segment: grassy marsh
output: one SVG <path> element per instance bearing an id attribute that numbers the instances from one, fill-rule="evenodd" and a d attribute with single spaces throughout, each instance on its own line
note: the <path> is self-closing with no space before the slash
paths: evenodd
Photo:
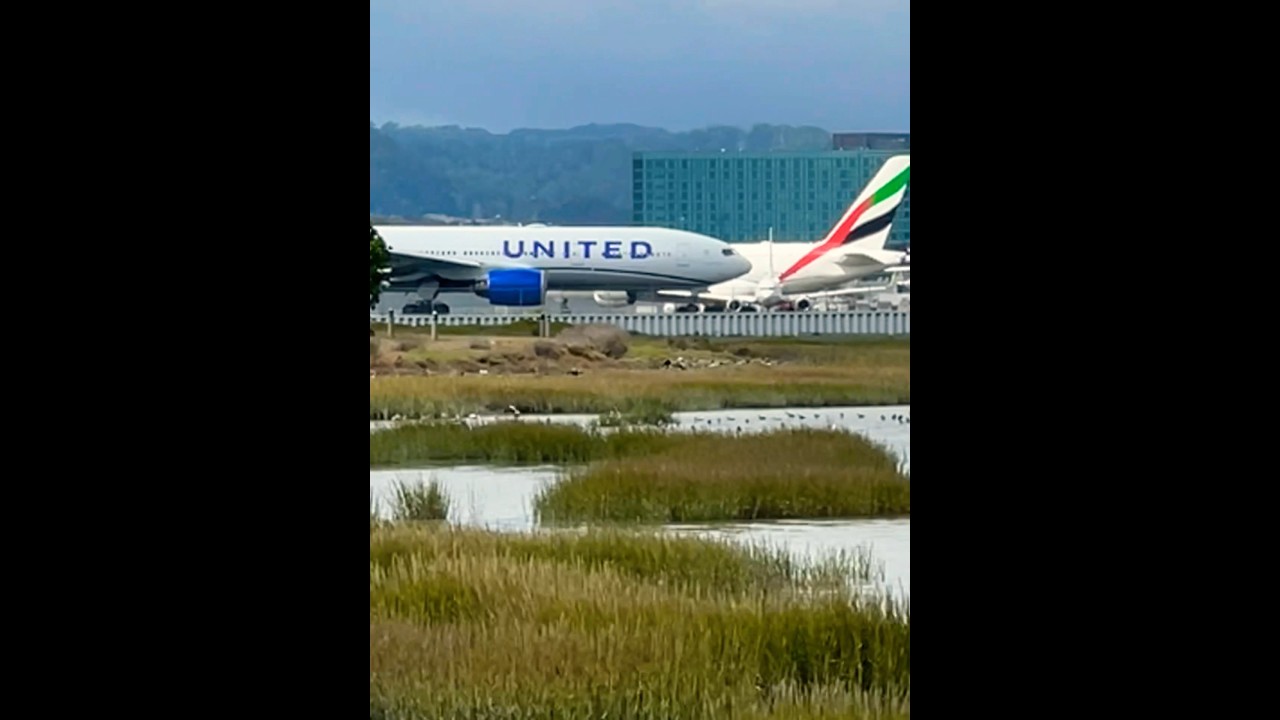
<path id="1" fill-rule="evenodd" d="M 899 462 L 888 450 L 857 435 L 838 431 L 814 430 L 783 430 L 756 435 L 734 436 L 699 435 L 678 437 L 665 447 L 626 457 L 614 457 L 568 470 L 560 481 L 538 493 L 534 508 L 542 523 L 600 521 L 669 523 L 737 520 L 815 519 L 910 515 L 910 477 L 900 472 Z"/>
<path id="2" fill-rule="evenodd" d="M 370 467 L 443 461 L 474 461 L 494 463 L 571 464 L 559 481 L 538 495 L 534 509 L 543 523 L 592 521 L 673 522 L 890 516 L 910 514 L 910 480 L 891 451 L 858 435 L 838 430 L 784 429 L 739 436 L 707 432 L 677 432 L 629 427 L 608 431 L 556 424 L 502 422 L 472 428 L 452 423 L 417 423 L 370 435 Z"/>
<path id="3" fill-rule="evenodd" d="M 870 578 L 866 556 L 835 558 L 813 569 L 803 569 L 779 551 L 738 547 L 713 541 L 604 530 L 575 533 L 500 534 L 444 527 L 391 525 L 370 530 L 370 717 L 599 718 L 814 717 L 833 714 L 859 718 L 907 718 L 910 704 L 910 609 L 860 593 L 854 588 Z"/>
<path id="4" fill-rule="evenodd" d="M 390 522 L 409 523 L 447 520 L 451 504 L 450 499 L 437 481 L 423 482 L 407 482 L 398 480 L 392 484 L 390 503 Z M 371 530 L 388 522 L 382 515 L 380 505 L 370 488 L 370 524 Z"/>
<path id="5" fill-rule="evenodd" d="M 439 483 L 434 480 L 428 483 L 396 481 L 393 485 L 393 519 L 404 522 L 442 520 L 448 517 L 450 502 Z"/>
<path id="6" fill-rule="evenodd" d="M 475 370 L 461 374 L 393 374 L 370 379 L 370 418 L 421 417 L 497 411 L 513 406 L 528 413 L 625 413 L 658 407 L 668 412 L 757 407 L 909 404 L 910 400 L 910 340 L 894 339 L 790 340 L 785 341 L 726 339 L 630 339 L 625 358 L 594 361 L 573 357 L 571 365 L 586 368 L 581 374 L 567 374 L 561 360 L 520 360 L 537 353 L 502 339 L 493 351 L 418 342 L 403 365 L 421 364 L 424 368 L 448 361 Z M 663 368 L 663 361 L 683 359 L 688 369 Z M 520 372 L 503 373 L 502 368 L 521 368 Z"/>
<path id="7" fill-rule="evenodd" d="M 628 428 L 610 432 L 594 431 L 571 425 L 512 421 L 504 421 L 470 428 L 459 423 L 437 422 L 414 423 L 370 434 L 370 467 L 378 467 L 447 461 L 474 461 L 490 463 L 579 463 L 601 458 L 634 456 L 667 448 L 673 440 L 667 434 L 651 428 Z"/>

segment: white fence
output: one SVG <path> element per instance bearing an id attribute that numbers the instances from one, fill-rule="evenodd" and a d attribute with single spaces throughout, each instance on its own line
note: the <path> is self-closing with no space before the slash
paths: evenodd
<path id="1" fill-rule="evenodd" d="M 705 313 L 552 314 L 543 315 L 547 321 L 574 325 L 591 324 L 612 324 L 633 333 L 655 336 L 692 336 L 787 337 L 805 335 L 910 335 L 910 310 L 860 310 L 831 312 Z M 538 320 L 540 315 L 450 314 L 434 317 L 436 327 L 480 325 L 499 326 L 518 321 Z M 434 316 L 392 314 L 393 324 L 403 326 L 430 327 Z M 388 314 L 371 314 L 371 323 L 386 325 Z"/>

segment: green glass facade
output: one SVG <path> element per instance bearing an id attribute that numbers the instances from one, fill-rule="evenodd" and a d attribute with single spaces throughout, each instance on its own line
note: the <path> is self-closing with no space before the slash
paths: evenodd
<path id="1" fill-rule="evenodd" d="M 768 239 L 770 226 L 776 241 L 818 241 L 830 230 L 888 157 L 895 151 L 860 149 L 809 152 L 688 152 L 684 153 L 636 152 L 633 157 L 633 224 L 684 229 L 732 242 L 754 242 Z M 887 246 L 905 248 L 910 242 L 910 186 L 894 221 Z"/>

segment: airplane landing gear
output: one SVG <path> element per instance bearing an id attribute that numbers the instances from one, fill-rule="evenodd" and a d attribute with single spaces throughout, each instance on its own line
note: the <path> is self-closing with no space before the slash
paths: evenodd
<path id="1" fill-rule="evenodd" d="M 437 314 L 444 315 L 449 314 L 450 310 L 449 306 L 444 303 L 428 301 L 418 301 L 409 303 L 403 306 L 401 312 L 406 315 L 417 314 L 431 314 L 434 310 Z"/>

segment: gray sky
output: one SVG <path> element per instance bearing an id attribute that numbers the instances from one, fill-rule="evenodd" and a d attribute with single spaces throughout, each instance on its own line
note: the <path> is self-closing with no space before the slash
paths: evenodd
<path id="1" fill-rule="evenodd" d="M 909 0 L 440 0 L 371 0 L 370 121 L 409 124 L 455 124 L 505 132 L 518 127 L 562 128 L 591 123 L 627 122 L 683 130 L 721 124 L 745 127 L 758 122 L 820 126 L 832 131 L 910 131 Z"/>

